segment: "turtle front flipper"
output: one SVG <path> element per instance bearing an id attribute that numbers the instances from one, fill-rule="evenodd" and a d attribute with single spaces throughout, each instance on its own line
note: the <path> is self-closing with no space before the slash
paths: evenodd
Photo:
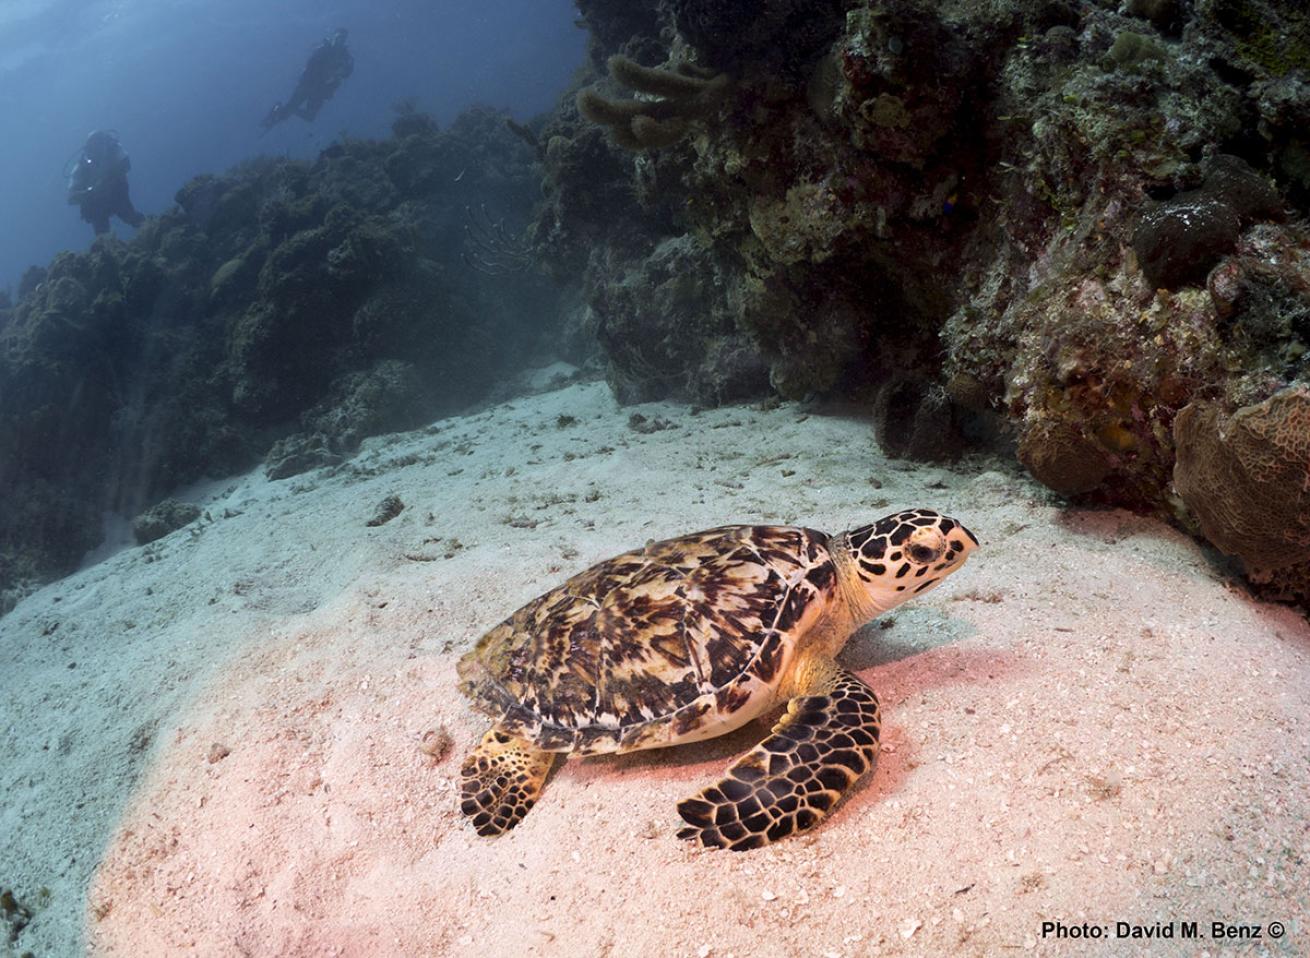
<path id="1" fill-rule="evenodd" d="M 466 758 L 461 769 L 461 812 L 470 818 L 477 833 L 482 836 L 496 836 L 508 831 L 518 824 L 534 804 L 555 759 L 555 754 L 538 749 L 530 743 L 493 728 L 485 734 L 479 744 Z"/>
<path id="2" fill-rule="evenodd" d="M 816 826 L 873 765 L 879 750 L 880 710 L 876 694 L 855 675 L 825 660 L 815 666 L 803 694 L 793 698 L 769 737 L 732 765 L 722 781 L 679 803 L 678 812 L 688 824 L 677 835 L 705 846 L 743 850 L 760 847 Z"/>

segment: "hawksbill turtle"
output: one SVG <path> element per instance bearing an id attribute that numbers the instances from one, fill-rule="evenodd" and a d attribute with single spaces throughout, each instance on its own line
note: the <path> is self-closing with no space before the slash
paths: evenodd
<path id="1" fill-rule="evenodd" d="M 496 836 L 513 828 L 533 806 L 558 755 L 620 753 L 697 741 L 728 733 L 784 702 L 787 708 L 768 737 L 729 767 L 725 778 L 677 805 L 685 826 L 677 835 L 707 847 L 755 848 L 816 826 L 875 763 L 879 747 L 880 707 L 874 691 L 834 659 L 855 630 L 881 613 L 932 589 L 963 566 L 979 542 L 960 522 L 927 509 L 912 509 L 833 537 L 808 528 L 764 525 L 725 526 L 655 543 L 597 564 L 530 602 L 483 636 L 458 664 L 461 690 L 494 722 L 461 766 L 461 809 L 481 836 Z"/>

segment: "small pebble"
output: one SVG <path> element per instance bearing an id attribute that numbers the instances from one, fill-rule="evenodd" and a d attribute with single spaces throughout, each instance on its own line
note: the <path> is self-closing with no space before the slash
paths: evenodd
<path id="1" fill-rule="evenodd" d="M 707 944 L 702 944 L 697 951 L 698 958 L 707 958 L 711 953 L 711 946 Z"/>
<path id="2" fill-rule="evenodd" d="M 778 897 L 771 890 L 767 890 L 762 891 L 761 896 L 764 901 L 773 901 Z"/>
<path id="3" fill-rule="evenodd" d="M 917 919 L 906 919 L 901 922 L 900 927 L 900 936 L 908 941 L 922 925 L 921 921 Z"/>
<path id="4" fill-rule="evenodd" d="M 452 738 L 447 730 L 442 726 L 437 726 L 425 731 L 422 736 L 419 745 L 420 750 L 431 757 L 436 762 L 442 761 L 448 754 L 453 744 Z"/>
<path id="5" fill-rule="evenodd" d="M 211 745 L 208 754 L 208 763 L 214 764 L 227 757 L 230 753 L 230 749 L 222 743 L 215 743 Z"/>

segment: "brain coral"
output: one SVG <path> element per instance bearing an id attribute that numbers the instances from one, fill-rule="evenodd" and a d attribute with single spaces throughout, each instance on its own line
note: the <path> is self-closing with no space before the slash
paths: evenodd
<path id="1" fill-rule="evenodd" d="M 1218 407 L 1207 403 L 1191 403 L 1180 412 L 1174 425 L 1177 456 L 1173 482 L 1184 502 L 1195 513 L 1207 538 L 1225 553 L 1239 556 L 1251 570 L 1275 570 L 1310 559 L 1310 388 L 1295 386 L 1283 389 L 1262 403 L 1241 408 L 1231 416 L 1224 416 Z"/>
<path id="2" fill-rule="evenodd" d="M 1100 485 L 1110 470 L 1104 455 L 1096 443 L 1086 437 L 1075 425 L 1056 419 L 1041 419 L 1026 428 L 1020 440 L 1017 453 L 1020 460 L 1038 480 L 1048 487 L 1064 495 L 1076 495 L 1092 491 Z"/>

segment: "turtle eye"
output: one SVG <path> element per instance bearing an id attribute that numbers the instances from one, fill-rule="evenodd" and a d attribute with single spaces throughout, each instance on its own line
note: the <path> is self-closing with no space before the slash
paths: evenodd
<path id="1" fill-rule="evenodd" d="M 907 551 L 910 558 L 914 561 L 921 564 L 927 564 L 933 562 L 940 555 L 939 551 L 928 545 L 921 543 L 917 543 L 908 547 Z"/>

